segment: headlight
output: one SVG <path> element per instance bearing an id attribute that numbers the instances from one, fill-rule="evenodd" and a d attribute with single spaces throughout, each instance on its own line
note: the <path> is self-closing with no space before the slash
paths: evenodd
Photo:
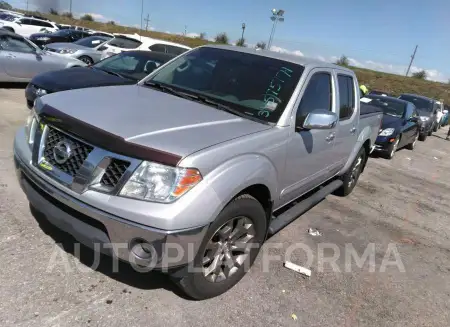
<path id="1" fill-rule="evenodd" d="M 35 93 L 35 94 L 37 97 L 41 97 L 47 94 L 48 94 L 47 90 L 41 88 L 36 88 Z"/>
<path id="2" fill-rule="evenodd" d="M 171 202 L 180 197 L 191 189 L 201 181 L 202 177 L 199 171 L 195 169 L 175 167 L 171 167 L 151 162 L 143 162 L 136 170 L 120 191 L 121 196 L 156 202 Z"/>
<path id="3" fill-rule="evenodd" d="M 38 124 L 38 120 L 34 109 L 31 109 L 30 112 L 29 116 L 27 118 L 25 127 L 25 131 L 27 142 L 30 146 L 32 146 L 34 142 L 35 135 Z"/>
<path id="4" fill-rule="evenodd" d="M 37 40 L 42 41 L 47 41 L 51 39 L 48 37 L 38 37 Z"/>
<path id="5" fill-rule="evenodd" d="M 421 116 L 419 117 L 422 122 L 425 122 L 429 120 L 429 117 L 423 116 Z"/>
<path id="6" fill-rule="evenodd" d="M 394 128 L 388 128 L 383 130 L 382 129 L 381 133 L 378 134 L 381 136 L 389 136 L 393 134 L 395 130 Z"/>
<path id="7" fill-rule="evenodd" d="M 64 54 L 72 54 L 76 52 L 78 50 L 72 49 L 62 49 L 57 53 Z"/>

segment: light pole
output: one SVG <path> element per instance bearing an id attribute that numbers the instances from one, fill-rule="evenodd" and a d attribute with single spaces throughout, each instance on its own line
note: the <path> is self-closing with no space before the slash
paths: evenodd
<path id="1" fill-rule="evenodd" d="M 280 9 L 281 10 L 273 9 L 272 11 L 272 15 L 270 18 L 273 22 L 272 30 L 270 36 L 267 48 L 270 50 L 273 39 L 275 32 L 276 26 L 278 22 L 282 22 L 284 21 L 284 17 L 283 16 L 285 12 L 284 10 Z"/>
<path id="2" fill-rule="evenodd" d="M 244 23 L 242 23 L 242 31 L 241 40 L 245 39 L 244 38 L 244 33 L 246 26 L 246 24 Z"/>
<path id="3" fill-rule="evenodd" d="M 143 22 L 144 6 L 144 0 L 142 0 L 141 3 L 141 29 L 140 27 L 141 32 L 140 34 L 144 33 L 143 32 Z M 141 41 L 141 37 L 140 35 L 140 39 Z"/>

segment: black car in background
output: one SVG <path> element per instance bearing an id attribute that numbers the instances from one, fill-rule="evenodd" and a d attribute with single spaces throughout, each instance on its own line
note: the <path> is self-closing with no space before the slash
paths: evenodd
<path id="1" fill-rule="evenodd" d="M 147 51 L 126 51 L 103 60 L 89 67 L 79 67 L 43 73 L 35 76 L 28 85 L 25 92 L 28 107 L 31 109 L 37 97 L 56 92 L 74 89 L 118 85 L 128 85 L 135 84 L 152 72 L 158 67 L 176 57 L 175 55 L 163 53 Z"/>
<path id="2" fill-rule="evenodd" d="M 388 159 L 392 159 L 394 157 L 396 150 L 406 146 L 409 150 L 413 150 L 419 135 L 420 126 L 419 125 L 419 116 L 415 106 L 411 103 L 397 98 L 377 95 L 368 95 L 364 98 L 369 99 L 371 105 L 381 108 L 383 111 L 383 116 L 381 128 L 375 144 L 375 151 L 384 153 Z"/>
<path id="3" fill-rule="evenodd" d="M 84 31 L 69 29 L 64 29 L 53 33 L 36 33 L 31 35 L 29 39 L 38 46 L 42 48 L 47 44 L 60 42 L 67 42 L 71 43 L 83 38 L 91 35 Z"/>
<path id="4" fill-rule="evenodd" d="M 424 141 L 426 140 L 427 136 L 431 136 L 432 132 L 436 130 L 437 112 L 437 105 L 434 99 L 419 95 L 413 94 L 403 94 L 398 97 L 401 99 L 410 102 L 414 104 L 419 115 L 421 129 L 420 132 L 419 140 Z"/>
<path id="5" fill-rule="evenodd" d="M 376 95 L 387 96 L 392 97 L 394 96 L 386 92 L 379 90 L 371 90 L 369 93 L 369 95 Z"/>

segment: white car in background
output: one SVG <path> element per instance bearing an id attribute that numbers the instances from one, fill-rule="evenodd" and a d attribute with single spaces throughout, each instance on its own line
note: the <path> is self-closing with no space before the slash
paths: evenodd
<path id="1" fill-rule="evenodd" d="M 437 112 L 436 117 L 436 123 L 438 123 L 434 126 L 436 126 L 435 131 L 437 131 L 437 129 L 441 128 L 442 120 L 442 119 L 444 115 L 444 104 L 440 101 L 436 101 Z"/>
<path id="2" fill-rule="evenodd" d="M 135 50 L 143 50 L 159 52 L 171 54 L 175 55 L 179 55 L 187 51 L 191 50 L 191 48 L 181 44 L 151 38 L 138 35 L 139 34 L 114 34 L 114 38 L 102 46 L 99 50 L 103 51 L 102 60 L 111 56 L 119 53 L 124 51 Z"/>
<path id="3" fill-rule="evenodd" d="M 46 32 L 55 32 L 59 29 L 56 23 L 39 19 L 27 17 L 21 17 L 15 19 L 12 21 L 0 21 L 0 28 L 16 33 L 27 38 L 31 35 L 37 33 L 45 31 Z"/>

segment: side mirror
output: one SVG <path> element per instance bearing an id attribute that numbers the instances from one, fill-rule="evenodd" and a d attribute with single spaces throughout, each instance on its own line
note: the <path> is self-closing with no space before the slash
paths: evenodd
<path id="1" fill-rule="evenodd" d="M 410 116 L 409 121 L 414 122 L 418 122 L 419 118 L 418 120 L 418 117 L 411 117 Z"/>
<path id="2" fill-rule="evenodd" d="M 300 119 L 297 123 L 296 130 L 327 129 L 332 129 L 336 125 L 338 121 L 338 117 L 336 113 L 330 112 L 332 111 L 322 109 L 318 109 L 308 114 L 304 120 Z"/>

